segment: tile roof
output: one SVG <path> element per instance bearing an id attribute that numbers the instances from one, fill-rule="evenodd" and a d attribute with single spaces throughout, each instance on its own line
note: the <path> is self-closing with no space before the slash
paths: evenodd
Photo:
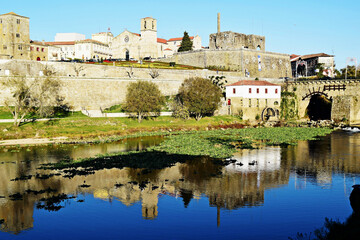
<path id="1" fill-rule="evenodd" d="M 176 38 L 172 38 L 168 40 L 168 42 L 173 41 L 180 41 L 184 38 L 183 37 L 180 37 Z M 191 40 L 195 38 L 193 36 L 192 35 L 190 38 Z"/>
<path id="2" fill-rule="evenodd" d="M 9 15 L 13 15 L 19 17 L 25 18 L 29 19 L 29 17 L 22 16 L 17 14 L 13 12 L 11 12 L 4 14 L 0 15 L 1 16 Z"/>
<path id="3" fill-rule="evenodd" d="M 165 43 L 166 45 L 167 41 L 166 39 L 158 38 L 157 37 L 157 42 L 160 43 Z"/>
<path id="4" fill-rule="evenodd" d="M 50 45 L 75 45 L 75 41 L 66 41 L 62 42 L 45 42 L 45 44 Z"/>
<path id="5" fill-rule="evenodd" d="M 108 45 L 99 41 L 91 39 L 86 39 L 84 40 L 79 40 L 75 42 L 75 44 L 78 43 L 94 43 L 106 46 L 108 46 Z"/>
<path id="6" fill-rule="evenodd" d="M 317 57 L 334 57 L 334 55 L 330 55 L 323 53 L 316 53 L 318 54 L 313 54 L 303 55 L 292 58 L 291 57 L 291 61 L 297 61 L 300 57 L 303 61 L 304 60 Z"/>
<path id="7" fill-rule="evenodd" d="M 271 83 L 267 81 L 261 80 L 242 80 L 240 81 L 226 86 L 242 86 L 246 85 L 253 86 L 279 86 L 279 85 Z"/>

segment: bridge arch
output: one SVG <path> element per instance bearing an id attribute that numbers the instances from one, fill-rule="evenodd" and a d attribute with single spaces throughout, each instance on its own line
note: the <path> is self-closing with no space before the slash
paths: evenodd
<path id="1" fill-rule="evenodd" d="M 310 97 L 309 103 L 306 109 L 306 113 L 310 120 L 316 120 L 314 121 L 321 120 L 330 120 L 331 118 L 332 102 L 332 98 L 328 98 L 326 94 L 316 93 L 315 93 L 307 97 Z"/>

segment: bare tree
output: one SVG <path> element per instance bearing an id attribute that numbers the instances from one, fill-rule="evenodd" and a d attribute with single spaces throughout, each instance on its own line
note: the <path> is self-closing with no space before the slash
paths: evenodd
<path id="1" fill-rule="evenodd" d="M 32 111 L 33 105 L 31 99 L 31 93 L 30 89 L 32 88 L 34 83 L 27 82 L 25 77 L 9 77 L 3 84 L 11 90 L 12 97 L 5 100 L 5 106 L 11 113 L 14 119 L 14 126 L 19 126 L 26 116 Z"/>
<path id="2" fill-rule="evenodd" d="M 149 75 L 153 78 L 151 79 L 155 79 L 160 75 L 158 70 L 153 68 L 149 68 Z"/>
<path id="3" fill-rule="evenodd" d="M 37 114 L 42 117 L 49 116 L 54 113 L 54 108 L 60 105 L 63 100 L 59 94 L 61 86 L 59 81 L 51 76 L 46 76 L 38 78 L 33 79 L 24 77 L 18 77 L 12 76 L 7 79 L 3 84 L 10 90 L 12 96 L 5 100 L 5 106 L 11 113 L 14 119 L 14 126 L 20 126 L 24 119 L 29 116 L 33 114 Z"/>
<path id="4" fill-rule="evenodd" d="M 81 72 L 85 69 L 84 66 L 78 63 L 74 63 L 73 65 L 73 69 L 77 77 L 79 76 Z"/>
<path id="5" fill-rule="evenodd" d="M 42 69 L 44 76 L 55 76 L 57 72 L 55 70 L 53 67 L 47 64 L 45 64 L 43 70 Z"/>
<path id="6" fill-rule="evenodd" d="M 129 78 L 133 78 L 134 76 L 133 68 L 134 67 L 130 66 L 129 67 L 126 71 L 128 75 Z"/>

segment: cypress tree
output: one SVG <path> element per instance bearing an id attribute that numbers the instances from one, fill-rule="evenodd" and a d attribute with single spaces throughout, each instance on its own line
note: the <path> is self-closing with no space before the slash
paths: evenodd
<path id="1" fill-rule="evenodd" d="M 180 49 L 179 47 L 178 52 L 188 51 L 192 50 L 193 43 L 190 38 L 187 32 L 185 30 L 184 34 L 181 44 Z"/>

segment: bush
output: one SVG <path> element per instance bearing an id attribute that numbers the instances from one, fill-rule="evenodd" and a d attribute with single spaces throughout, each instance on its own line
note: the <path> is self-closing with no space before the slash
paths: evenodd
<path id="1" fill-rule="evenodd" d="M 151 112 L 159 114 L 164 103 L 164 98 L 161 93 L 157 85 L 154 83 L 146 81 L 139 81 L 132 83 L 130 83 L 127 89 L 126 100 L 124 106 L 124 110 L 128 112 L 135 112 L 137 115 L 139 123 L 142 121 L 143 117 L 147 115 Z"/>
<path id="2" fill-rule="evenodd" d="M 212 115 L 218 109 L 220 101 L 222 96 L 222 92 L 220 88 L 212 83 L 209 79 L 206 79 L 197 77 L 195 78 L 190 78 L 185 80 L 179 89 L 179 99 L 183 106 L 187 108 L 190 114 L 190 115 L 194 116 L 196 120 L 200 120 L 203 116 Z"/>

